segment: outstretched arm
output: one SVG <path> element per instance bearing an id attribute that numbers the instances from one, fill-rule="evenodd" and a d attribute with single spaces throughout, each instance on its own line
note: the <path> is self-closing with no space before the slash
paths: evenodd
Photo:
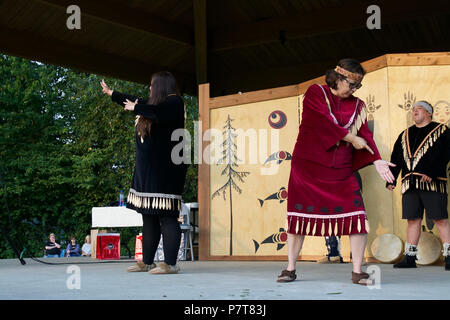
<path id="1" fill-rule="evenodd" d="M 132 95 L 121 93 L 115 90 L 112 90 L 105 82 L 103 78 L 100 83 L 102 90 L 103 93 L 106 94 L 111 97 L 113 101 L 122 106 L 127 99 L 129 100 L 136 101 L 136 100 L 140 103 L 145 104 L 146 100 L 145 99 L 141 99 Z"/>
<path id="2" fill-rule="evenodd" d="M 127 101 L 132 101 L 136 103 L 142 104 L 146 104 L 147 102 L 147 100 L 139 98 L 135 96 L 127 94 L 122 93 L 117 91 L 113 91 L 112 96 L 112 100 L 123 107 L 124 105 Z"/>
<path id="3" fill-rule="evenodd" d="M 391 182 L 387 182 L 385 187 L 392 191 L 395 188 L 397 179 L 400 173 L 401 169 L 401 163 L 403 155 L 403 151 L 401 143 L 401 135 L 400 135 L 395 142 L 391 156 L 391 163 L 393 163 L 397 165 L 396 167 L 391 167 L 390 170 L 392 173 L 393 177 L 393 181 Z"/>
<path id="4" fill-rule="evenodd" d="M 140 103 L 138 99 L 131 101 L 127 99 L 124 103 L 124 109 L 127 110 L 132 111 L 137 115 L 141 115 L 157 123 L 178 123 L 184 121 L 184 103 L 181 97 L 177 96 L 168 96 L 165 101 L 157 105 L 151 105 L 144 103 Z"/>
<path id="5" fill-rule="evenodd" d="M 103 93 L 108 95 L 111 96 L 113 92 L 113 90 L 111 90 L 109 86 L 105 83 L 104 79 L 103 78 L 101 82 L 100 83 L 100 84 L 102 87 L 102 91 Z"/>

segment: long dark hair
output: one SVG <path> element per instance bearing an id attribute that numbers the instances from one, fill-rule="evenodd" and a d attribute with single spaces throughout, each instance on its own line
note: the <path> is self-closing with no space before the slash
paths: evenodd
<path id="1" fill-rule="evenodd" d="M 151 105 L 157 105 L 162 103 L 166 99 L 168 95 L 179 95 L 176 81 L 174 77 L 169 71 L 163 71 L 153 74 L 151 80 L 151 93 L 147 103 Z M 140 116 L 137 121 L 136 128 L 139 135 L 142 139 L 148 134 L 149 136 L 150 134 L 152 122 L 150 119 Z"/>
<path id="2" fill-rule="evenodd" d="M 337 65 L 338 66 L 344 69 L 353 73 L 361 74 L 363 77 L 366 73 L 366 72 L 359 62 L 357 60 L 349 58 L 345 58 L 347 59 L 340 59 Z M 328 86 L 333 89 L 337 89 L 337 82 L 338 80 L 342 80 L 346 77 L 336 72 L 333 67 L 333 69 L 328 70 L 326 71 L 325 80 Z"/>

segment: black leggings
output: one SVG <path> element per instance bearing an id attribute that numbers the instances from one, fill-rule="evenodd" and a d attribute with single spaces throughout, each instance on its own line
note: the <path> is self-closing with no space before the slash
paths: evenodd
<path id="1" fill-rule="evenodd" d="M 180 247 L 181 235 L 181 228 L 176 216 L 160 216 L 149 214 L 143 214 L 142 248 L 143 252 L 143 262 L 150 266 L 153 262 L 162 233 L 163 240 L 164 262 L 171 266 L 176 264 L 178 252 Z"/>

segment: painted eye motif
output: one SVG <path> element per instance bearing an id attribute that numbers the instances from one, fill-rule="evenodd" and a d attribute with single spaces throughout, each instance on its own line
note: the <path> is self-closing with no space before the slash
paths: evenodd
<path id="1" fill-rule="evenodd" d="M 279 110 L 277 110 L 272 112 L 271 112 L 268 118 L 269 125 L 273 128 L 276 129 L 280 129 L 284 127 L 286 125 L 287 121 L 287 117 L 285 113 Z"/>
<path id="2" fill-rule="evenodd" d="M 285 160 L 287 156 L 286 152 L 284 151 L 280 151 L 278 154 L 278 159 L 283 160 Z"/>
<path id="3" fill-rule="evenodd" d="M 281 234 L 280 232 L 279 238 L 279 242 L 283 242 L 282 243 L 287 241 L 287 234 L 286 232 L 282 232 Z"/>
<path id="4" fill-rule="evenodd" d="M 288 191 L 285 189 L 284 189 L 280 191 L 278 197 L 278 198 L 282 200 L 286 200 L 288 196 Z"/>

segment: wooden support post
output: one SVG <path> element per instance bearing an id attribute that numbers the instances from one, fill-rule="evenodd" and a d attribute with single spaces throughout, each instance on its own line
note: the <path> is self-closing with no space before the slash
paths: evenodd
<path id="1" fill-rule="evenodd" d="M 202 142 L 202 147 L 199 151 L 198 162 L 199 160 L 198 171 L 198 197 L 199 209 L 198 213 L 199 225 L 198 243 L 199 241 L 198 254 L 199 260 L 207 260 L 210 254 L 210 173 L 209 158 L 207 163 L 203 158 L 203 151 L 206 146 Z M 210 88 L 209 83 L 199 85 L 198 102 L 199 100 L 199 119 L 202 129 L 199 133 L 200 137 L 197 137 L 198 141 L 202 141 L 204 132 L 210 128 L 210 110 L 209 106 L 210 94 Z"/>
<path id="2" fill-rule="evenodd" d="M 193 0 L 194 17 L 195 51 L 195 58 L 196 68 L 197 84 L 207 83 L 207 28 L 206 5 L 206 0 Z"/>

